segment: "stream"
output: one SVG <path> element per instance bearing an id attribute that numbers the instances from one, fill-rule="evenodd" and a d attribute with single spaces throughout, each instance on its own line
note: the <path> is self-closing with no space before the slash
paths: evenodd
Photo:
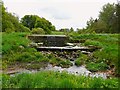
<path id="1" fill-rule="evenodd" d="M 73 63 L 73 66 L 72 66 L 68 68 L 63 68 L 59 66 L 53 66 L 50 64 L 48 64 L 48 66 L 44 68 L 42 68 L 38 70 L 34 70 L 20 69 L 14 73 L 10 74 L 10 76 L 14 76 L 15 74 L 26 73 L 35 73 L 41 71 L 52 71 L 50 70 L 55 71 L 56 71 L 60 72 L 65 71 L 69 73 L 70 74 L 78 75 L 82 75 L 92 77 L 98 77 L 96 78 L 101 77 L 104 79 L 107 79 L 107 76 L 109 76 L 107 73 L 99 72 L 94 73 L 96 72 L 90 72 L 90 71 L 86 69 L 84 65 L 77 67 L 75 64 L 74 66 L 74 61 L 70 61 Z"/>

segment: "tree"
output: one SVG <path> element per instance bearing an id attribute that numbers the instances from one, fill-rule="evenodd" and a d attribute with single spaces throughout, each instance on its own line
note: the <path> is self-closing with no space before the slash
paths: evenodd
<path id="1" fill-rule="evenodd" d="M 106 25 L 107 31 L 104 32 L 111 33 L 115 33 L 116 32 L 116 28 L 113 27 L 116 27 L 117 20 L 116 19 L 116 5 L 115 4 L 111 4 L 107 3 L 109 4 L 104 5 L 101 11 L 100 12 L 99 16 L 99 20 L 105 23 Z"/>
<path id="2" fill-rule="evenodd" d="M 29 31 L 29 29 L 25 27 L 21 24 L 20 25 L 19 21 L 18 17 L 15 16 L 11 13 L 7 12 L 5 8 L 3 2 L 2 5 L 2 32 L 22 32 Z"/>
<path id="3" fill-rule="evenodd" d="M 89 21 L 87 21 L 87 27 L 85 28 L 90 29 L 93 27 L 94 23 L 94 20 L 91 16 Z"/>
<path id="4" fill-rule="evenodd" d="M 91 17 L 89 21 L 87 21 L 87 27 L 86 28 L 89 32 L 94 31 L 98 33 L 118 33 L 118 29 L 119 23 L 118 25 L 119 20 L 118 22 L 118 16 L 116 16 L 120 14 L 120 13 L 118 14 L 117 15 L 118 11 L 117 13 L 119 5 L 115 4 L 111 4 L 107 3 L 109 4 L 105 4 L 99 14 L 99 15 L 98 19 L 95 19 L 95 20 L 92 18 Z"/>
<path id="5" fill-rule="evenodd" d="M 35 15 L 26 15 L 21 19 L 21 23 L 25 26 L 29 28 L 31 31 L 33 27 L 34 28 L 35 28 L 35 24 L 37 20 L 38 17 L 39 19 L 39 16 Z"/>
<path id="6" fill-rule="evenodd" d="M 70 31 L 69 28 L 63 28 L 58 31 L 65 32 L 69 32 Z"/>
<path id="7" fill-rule="evenodd" d="M 71 32 L 75 31 L 74 30 L 71 26 L 70 31 Z"/>
<path id="8" fill-rule="evenodd" d="M 44 29 L 45 33 L 52 33 L 50 32 L 55 30 L 55 26 L 53 26 L 51 22 L 50 22 L 44 18 L 42 18 L 36 15 L 26 15 L 21 19 L 21 23 L 25 26 L 27 27 L 31 30 L 34 28 L 40 28 Z"/>

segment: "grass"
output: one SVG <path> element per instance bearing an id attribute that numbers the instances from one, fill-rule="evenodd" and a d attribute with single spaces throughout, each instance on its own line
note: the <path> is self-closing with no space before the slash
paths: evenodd
<path id="1" fill-rule="evenodd" d="M 52 31 L 51 34 L 54 35 L 65 35 L 65 33 L 63 32 L 56 31 Z"/>
<path id="2" fill-rule="evenodd" d="M 79 59 L 78 57 L 76 61 L 75 59 L 75 64 L 76 66 L 80 66 L 86 63 L 84 62 L 87 61 L 88 58 L 87 55 L 83 54 L 82 53 L 79 57 Z"/>
<path id="3" fill-rule="evenodd" d="M 70 60 L 63 59 L 58 57 L 56 57 L 52 54 L 50 54 L 47 56 L 50 60 L 48 61 L 54 66 L 60 66 L 64 68 L 67 68 L 73 65 L 72 64 L 70 61 Z"/>
<path id="4" fill-rule="evenodd" d="M 61 59 L 63 58 L 54 57 L 54 55 L 43 55 L 42 53 L 38 52 L 33 48 L 28 47 L 28 44 L 32 41 L 30 41 L 25 37 L 30 33 L 1 33 L 2 37 L 2 51 L 3 57 L 2 55 L 3 66 L 2 64 L 3 68 L 5 68 L 9 66 L 9 65 L 15 63 L 16 61 L 19 62 L 33 62 L 34 59 L 34 63 L 43 62 L 48 62 L 54 65 L 57 65 L 63 67 L 69 67 L 72 65 L 69 60 Z M 75 33 L 69 33 L 69 35 L 73 40 L 73 41 L 77 40 L 81 40 L 85 41 L 80 45 L 87 46 L 91 45 L 103 48 L 100 51 L 98 50 L 94 52 L 93 51 L 93 55 L 89 57 L 84 57 L 80 56 L 75 62 L 76 65 L 79 66 L 83 64 L 89 65 L 87 67 L 87 68 L 94 71 L 94 64 L 88 64 L 92 62 L 99 64 L 95 67 L 97 68 L 96 71 L 98 70 L 102 70 L 104 69 L 99 66 L 101 65 L 105 66 L 104 70 L 108 70 L 107 69 L 106 67 L 113 66 L 116 68 L 116 73 L 117 75 L 118 57 L 118 34 L 80 34 L 73 32 Z M 59 34 L 64 32 L 59 32 L 55 31 L 57 32 L 53 32 L 54 34 L 58 33 Z M 87 58 L 87 60 L 83 60 L 86 58 Z M 105 64 L 100 64 L 103 63 Z"/>
<path id="5" fill-rule="evenodd" d="M 3 75 L 2 80 L 3 84 L 2 82 L 2 87 L 5 88 L 107 88 L 105 89 L 110 88 L 118 88 L 118 79 L 116 78 L 109 79 L 95 78 L 88 77 L 82 76 L 77 76 L 63 72 L 62 73 L 50 71 L 41 71 L 43 72 L 31 73 L 26 73 L 18 74 L 12 77 L 5 75 Z"/>
<path id="6" fill-rule="evenodd" d="M 69 74 L 65 72 L 59 73 L 60 72 L 46 71 L 47 72 L 41 71 L 43 72 L 34 73 L 28 74 L 30 73 L 24 73 L 16 75 L 13 77 L 11 77 L 7 75 L 2 75 L 2 84 L 3 88 L 117 88 L 118 86 L 118 79 L 116 78 L 105 79 L 99 78 L 93 78 L 82 76 L 77 76 Z M 23 68 L 32 69 L 38 69 L 47 65 L 47 63 L 51 63 L 53 66 L 55 65 L 63 67 L 69 67 L 72 65 L 69 60 L 64 59 L 57 57 L 54 56 L 54 54 L 44 54 L 40 52 L 33 48 L 31 48 L 27 45 L 32 41 L 30 41 L 25 37 L 30 33 L 0 33 L 2 36 L 2 54 L 3 52 L 2 61 L 2 65 L 3 69 L 9 68 L 9 66 L 17 64 L 22 64 Z M 69 35 L 72 39 L 77 41 L 81 40 L 85 41 L 80 45 L 90 46 L 89 45 L 97 46 L 103 48 L 100 50 L 96 50 L 91 56 L 83 55 L 85 54 L 80 54 L 80 56 L 75 62 L 76 65 L 79 66 L 83 64 L 86 64 L 86 68 L 91 71 L 102 71 L 107 70 L 109 66 L 114 66 L 116 71 L 116 74 L 118 74 L 117 69 L 118 71 L 117 65 L 118 67 L 118 42 L 119 42 L 118 38 L 118 34 L 86 34 L 70 33 L 70 35 Z M 58 32 L 53 32 L 53 34 L 61 34 Z"/>
<path id="7" fill-rule="evenodd" d="M 103 68 L 101 68 L 102 66 L 105 67 L 104 70 L 107 70 L 106 66 L 107 67 L 108 67 L 112 65 L 113 66 L 116 68 L 116 74 L 118 74 L 117 70 L 118 71 L 117 65 L 118 67 L 118 41 L 119 43 L 118 36 L 120 34 L 81 34 L 77 35 L 75 34 L 74 36 L 74 33 L 71 37 L 76 40 L 84 39 L 86 41 L 80 45 L 87 46 L 91 45 L 103 48 L 100 50 L 98 50 L 92 53 L 94 54 L 90 57 L 89 58 L 86 63 L 87 64 L 87 68 L 94 71 L 96 67 L 96 70 L 103 70 Z M 92 63 L 90 62 L 97 63 L 97 65 L 90 64 L 88 63 Z M 102 63 L 104 64 L 101 64 Z"/>
<path id="8" fill-rule="evenodd" d="M 90 62 L 92 63 L 87 63 L 86 68 L 88 68 L 88 70 L 93 72 L 98 71 L 104 71 L 108 69 L 108 67 L 105 63 L 101 62 L 102 63 L 98 63 Z"/>
<path id="9" fill-rule="evenodd" d="M 20 65 L 21 63 L 23 67 L 29 69 L 33 69 L 37 68 L 35 69 L 41 68 L 41 66 L 45 66 L 47 65 L 43 65 L 39 66 L 38 63 L 47 64 L 47 63 L 51 63 L 51 64 L 63 67 L 70 67 L 71 65 L 70 61 L 69 60 L 61 59 L 63 58 L 53 57 L 55 56 L 51 54 L 51 57 L 50 55 L 46 55 L 45 53 L 45 55 L 38 51 L 34 48 L 32 48 L 28 46 L 31 41 L 27 39 L 27 35 L 30 33 L 2 33 L 2 39 L 3 37 L 2 44 L 2 54 L 3 52 L 2 61 L 3 61 L 2 64 L 2 68 L 5 69 L 12 65 L 18 63 L 18 61 Z M 32 63 L 32 65 L 25 66 L 24 63 Z"/>

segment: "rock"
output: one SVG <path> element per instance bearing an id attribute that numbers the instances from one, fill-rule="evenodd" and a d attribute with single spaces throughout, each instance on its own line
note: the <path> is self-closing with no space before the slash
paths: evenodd
<path id="1" fill-rule="evenodd" d="M 84 51 L 80 51 L 84 54 L 90 54 L 90 52 Z"/>
<path id="2" fill-rule="evenodd" d="M 72 58 L 70 58 L 70 61 L 74 61 L 74 59 Z"/>
<path id="3" fill-rule="evenodd" d="M 33 42 L 28 45 L 31 47 L 38 47 L 38 44 L 37 43 L 33 43 Z"/>
<path id="4" fill-rule="evenodd" d="M 19 47 L 20 49 L 24 49 L 24 46 L 20 45 Z"/>
<path id="5" fill-rule="evenodd" d="M 44 44 L 42 43 L 37 43 L 38 46 L 42 46 Z"/>
<path id="6" fill-rule="evenodd" d="M 75 45 L 71 43 L 67 43 L 68 46 L 73 46 Z"/>

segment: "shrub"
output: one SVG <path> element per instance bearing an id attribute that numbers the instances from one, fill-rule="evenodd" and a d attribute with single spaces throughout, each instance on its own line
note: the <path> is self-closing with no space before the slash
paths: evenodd
<path id="1" fill-rule="evenodd" d="M 78 57 L 80 58 L 77 58 L 76 62 L 75 60 L 75 65 L 78 66 L 80 66 L 84 64 L 88 59 L 87 55 L 82 54 Z"/>
<path id="2" fill-rule="evenodd" d="M 68 68 L 73 65 L 72 64 L 69 60 L 68 60 L 62 60 L 57 64 L 63 68 Z"/>
<path id="3" fill-rule="evenodd" d="M 23 32 L 30 32 L 30 29 L 29 28 L 22 25 L 20 25 L 20 30 L 18 31 Z"/>
<path id="4" fill-rule="evenodd" d="M 45 34 L 45 31 L 41 28 L 33 28 L 31 32 L 33 33 L 31 34 Z"/>
<path id="5" fill-rule="evenodd" d="M 98 63 L 90 62 L 92 63 L 88 63 L 86 66 L 87 69 L 91 71 L 95 71 L 94 72 L 99 70 L 102 71 L 106 70 L 107 67 L 108 69 L 108 65 L 106 63 L 100 62 L 102 63 Z"/>
<path id="6" fill-rule="evenodd" d="M 102 44 L 98 41 L 88 39 L 88 40 L 85 41 L 84 45 L 86 46 L 91 45 L 98 46 L 102 46 Z"/>

